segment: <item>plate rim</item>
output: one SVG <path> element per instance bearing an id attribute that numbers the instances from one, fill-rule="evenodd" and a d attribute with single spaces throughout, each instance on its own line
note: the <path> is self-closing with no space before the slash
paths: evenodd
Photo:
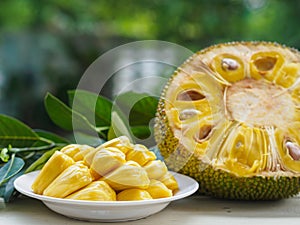
<path id="1" fill-rule="evenodd" d="M 36 176 L 41 171 L 35 171 L 28 173 L 24 174 L 19 177 L 14 181 L 14 185 L 15 189 L 24 195 L 32 198 L 40 200 L 44 202 L 68 205 L 94 206 L 120 206 L 118 207 L 127 206 L 134 206 L 145 205 L 158 204 L 167 203 L 187 197 L 193 194 L 197 191 L 199 187 L 199 183 L 194 179 L 186 175 L 170 171 L 177 180 L 180 186 L 180 184 L 188 181 L 190 184 L 187 190 L 182 190 L 182 193 L 176 194 L 170 197 L 156 199 L 146 200 L 124 201 L 102 201 L 80 200 L 68 199 L 51 197 L 37 194 L 32 191 L 31 186 L 32 183 L 26 187 L 31 191 L 24 189 L 22 183 L 26 178 L 28 179 L 32 176 Z"/>

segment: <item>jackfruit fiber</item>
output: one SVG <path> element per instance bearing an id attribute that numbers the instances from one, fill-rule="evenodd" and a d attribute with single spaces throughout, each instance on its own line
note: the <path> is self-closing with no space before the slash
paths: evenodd
<path id="1" fill-rule="evenodd" d="M 165 162 L 169 169 L 191 176 L 199 182 L 199 189 L 200 193 L 221 198 L 255 200 L 281 199 L 296 195 L 299 191 L 300 160 L 300 53 L 296 50 L 276 43 L 258 42 L 233 42 L 209 47 L 194 54 L 175 71 L 163 91 L 158 105 L 154 128 L 156 141 Z"/>

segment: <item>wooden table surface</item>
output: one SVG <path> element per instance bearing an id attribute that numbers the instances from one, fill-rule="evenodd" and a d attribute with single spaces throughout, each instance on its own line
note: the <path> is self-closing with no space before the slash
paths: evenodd
<path id="1" fill-rule="evenodd" d="M 145 225 L 161 225 L 166 224 L 179 225 L 213 224 L 232 225 L 236 224 L 243 225 L 253 224 L 258 225 L 275 224 L 286 225 L 300 224 L 300 197 L 296 197 L 284 200 L 276 201 L 259 201 L 255 202 L 239 201 L 233 201 L 209 198 L 197 195 L 193 195 L 185 199 L 174 201 L 162 211 L 156 214 L 140 220 L 125 222 L 113 223 L 113 225 L 123 224 L 124 225 L 130 224 Z M 84 224 L 99 224 L 101 223 L 87 222 L 76 220 L 62 216 L 51 211 L 40 201 L 24 197 L 20 197 L 11 203 L 2 204 L 0 211 L 0 225 L 55 225 Z"/>

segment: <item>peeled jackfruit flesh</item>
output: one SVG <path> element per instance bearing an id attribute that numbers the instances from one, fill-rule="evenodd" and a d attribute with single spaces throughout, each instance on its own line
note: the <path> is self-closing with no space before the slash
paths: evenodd
<path id="1" fill-rule="evenodd" d="M 31 187 L 34 192 L 38 194 L 42 194 L 43 192 L 55 178 L 59 176 L 64 170 L 75 163 L 73 159 L 67 155 L 59 151 L 56 151 L 50 158 L 46 163 L 34 181 Z"/>
<path id="2" fill-rule="evenodd" d="M 147 200 L 152 199 L 151 195 L 146 190 L 134 188 L 132 189 L 127 189 L 122 191 L 117 194 L 117 201 L 130 201 L 143 200 Z"/>
<path id="3" fill-rule="evenodd" d="M 76 163 L 70 166 L 63 171 L 55 180 L 51 182 L 49 186 L 44 190 L 43 195 L 52 197 L 63 198 L 76 191 L 82 188 L 91 183 L 93 179 L 91 174 L 89 168 L 81 162 L 76 162 Z"/>
<path id="4" fill-rule="evenodd" d="M 77 191 L 66 197 L 66 199 L 84 200 L 99 201 L 116 201 L 116 194 L 115 192 L 106 182 L 102 181 L 94 181 L 85 187 Z"/>
<path id="5" fill-rule="evenodd" d="M 151 161 L 156 159 L 156 156 L 154 152 L 150 151 L 149 150 L 146 146 L 140 144 L 136 144 L 131 151 L 127 152 L 126 156 L 126 160 L 130 160 L 134 161 L 138 163 L 142 166 Z"/>
<path id="6" fill-rule="evenodd" d="M 120 137 L 115 138 L 108 141 L 99 146 L 98 148 L 114 147 L 117 148 L 125 154 L 129 151 L 133 149 L 133 145 L 130 141 L 128 137 L 124 136 L 120 136 Z"/>
<path id="7" fill-rule="evenodd" d="M 163 91 L 158 105 L 154 128 L 156 141 L 167 166 L 171 170 L 191 176 L 199 182 L 199 189 L 200 193 L 221 198 L 258 200 L 263 199 L 278 199 L 285 198 L 298 194 L 300 187 L 300 129 L 300 55 L 297 50 L 274 43 L 258 42 L 235 42 L 212 46 L 198 52 L 192 56 L 175 71 Z"/>
<path id="8" fill-rule="evenodd" d="M 91 167 L 91 169 L 98 173 L 101 177 L 121 166 L 126 162 L 125 155 L 124 153 L 116 148 L 110 147 L 106 147 L 108 148 L 99 149 L 95 154 L 92 160 Z"/>
<path id="9" fill-rule="evenodd" d="M 104 176 L 101 180 L 106 181 L 114 190 L 119 191 L 132 188 L 137 188 L 144 189 L 148 188 L 150 181 L 147 174 L 146 170 L 137 163 L 133 161 L 127 161 L 127 162 L 110 173 Z"/>
<path id="10" fill-rule="evenodd" d="M 164 162 L 160 160 L 155 160 L 148 162 L 145 166 L 144 164 L 144 169 L 145 169 L 147 173 L 149 178 L 152 179 L 158 179 L 164 176 L 168 171 L 168 169 Z"/>
<path id="11" fill-rule="evenodd" d="M 91 152 L 94 148 L 90 146 L 86 145 L 75 144 L 71 144 L 62 148 L 60 151 L 61 152 L 71 157 L 75 161 L 83 161 L 86 155 Z"/>
<path id="12" fill-rule="evenodd" d="M 173 195 L 172 190 L 168 189 L 165 184 L 160 181 L 152 179 L 150 182 L 149 186 L 146 190 L 151 196 L 153 199 L 162 198 L 171 197 Z"/>
<path id="13" fill-rule="evenodd" d="M 131 144 L 126 136 L 122 136 L 111 140 L 95 148 L 86 145 L 72 144 L 66 146 L 52 155 L 33 183 L 32 190 L 36 193 L 52 197 L 82 200 L 103 201 L 116 201 L 116 192 L 123 201 L 152 199 L 151 195 L 145 190 L 149 187 L 151 178 L 160 178 L 161 180 L 171 192 L 178 188 L 176 180 L 167 170 L 166 166 L 162 161 L 156 160 L 156 155 L 145 146 L 138 144 Z"/>
<path id="14" fill-rule="evenodd" d="M 177 182 L 173 175 L 168 171 L 166 174 L 159 178 L 159 182 L 160 180 L 166 187 L 174 192 L 175 191 L 179 189 L 178 183 Z"/>
<path id="15" fill-rule="evenodd" d="M 62 148 L 60 151 L 61 152 L 69 156 L 74 159 L 73 157 L 78 153 L 81 152 L 80 149 L 81 145 L 77 144 L 71 144 L 69 145 L 68 145 Z"/>

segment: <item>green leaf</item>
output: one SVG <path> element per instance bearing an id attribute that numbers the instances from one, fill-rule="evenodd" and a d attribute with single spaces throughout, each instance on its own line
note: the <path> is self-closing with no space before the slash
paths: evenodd
<path id="1" fill-rule="evenodd" d="M 24 166 L 25 164 L 24 160 L 18 157 L 14 157 L 14 154 L 11 159 L 11 160 L 8 161 L 4 166 L 0 168 L 0 185 L 4 184 L 6 182 L 12 177 L 18 173 Z"/>
<path id="2" fill-rule="evenodd" d="M 89 122 L 84 116 L 77 112 L 73 110 L 57 98 L 49 93 L 48 93 L 45 98 L 45 107 L 48 114 L 52 121 L 58 126 L 66 130 L 79 130 L 87 132 L 93 132 L 91 133 L 97 132 L 96 128 L 91 124 Z"/>
<path id="3" fill-rule="evenodd" d="M 118 105 L 122 110 L 124 112 L 129 115 L 129 122 L 130 126 L 146 125 L 150 124 L 149 123 L 155 116 L 156 111 L 158 102 L 158 98 L 149 95 L 144 93 L 128 92 L 125 93 L 118 96 L 117 100 L 116 101 Z"/>
<path id="4" fill-rule="evenodd" d="M 2 195 L 5 201 L 5 202 L 9 202 L 16 194 L 17 196 L 17 193 L 14 187 L 14 181 L 20 176 L 24 174 L 22 169 L 21 171 L 20 171 L 6 183 L 2 186 L 5 186 L 4 192 L 3 195 Z"/>
<path id="5" fill-rule="evenodd" d="M 116 137 L 122 136 L 123 135 L 127 136 L 130 140 L 132 143 L 133 141 L 132 136 L 133 138 L 133 136 L 130 130 L 130 128 L 127 121 L 123 118 L 115 111 L 113 111 L 111 116 L 112 120 L 111 129 L 110 127 L 109 133 L 108 140 L 110 140 Z"/>
<path id="6" fill-rule="evenodd" d="M 76 132 L 75 135 L 76 139 L 76 143 L 80 144 L 84 144 L 96 147 L 104 143 L 107 140 L 97 137 L 99 136 L 95 136 L 87 134 L 80 132 Z"/>
<path id="7" fill-rule="evenodd" d="M 108 99 L 102 96 L 100 96 L 94 93 L 82 90 L 71 90 L 73 91 L 68 91 L 69 100 L 69 104 L 72 105 L 72 109 L 86 116 L 86 117 L 91 123 L 96 125 L 98 127 L 110 126 L 111 122 L 111 118 L 112 102 Z"/>
<path id="8" fill-rule="evenodd" d="M 70 144 L 70 141 L 58 135 L 51 132 L 37 129 L 38 130 L 34 130 L 36 134 L 40 137 L 53 141 L 55 143 L 61 143 Z"/>
<path id="9" fill-rule="evenodd" d="M 56 151 L 61 149 L 57 147 L 52 149 L 51 149 L 42 154 L 37 160 L 32 163 L 31 164 L 25 171 L 25 173 L 28 173 L 39 169 L 44 166 L 44 165 L 48 160 L 54 153 Z"/>
<path id="10" fill-rule="evenodd" d="M 3 148 L 9 146 L 7 145 L 11 145 L 14 147 L 33 146 L 34 144 L 40 140 L 39 136 L 30 128 L 28 126 L 16 119 L 5 115 L 0 114 L 0 148 Z"/>
<path id="11" fill-rule="evenodd" d="M 144 139 L 148 138 L 151 134 L 152 129 L 148 126 L 133 126 L 132 125 L 131 130 L 135 137 L 136 137 L 140 139 Z"/>

